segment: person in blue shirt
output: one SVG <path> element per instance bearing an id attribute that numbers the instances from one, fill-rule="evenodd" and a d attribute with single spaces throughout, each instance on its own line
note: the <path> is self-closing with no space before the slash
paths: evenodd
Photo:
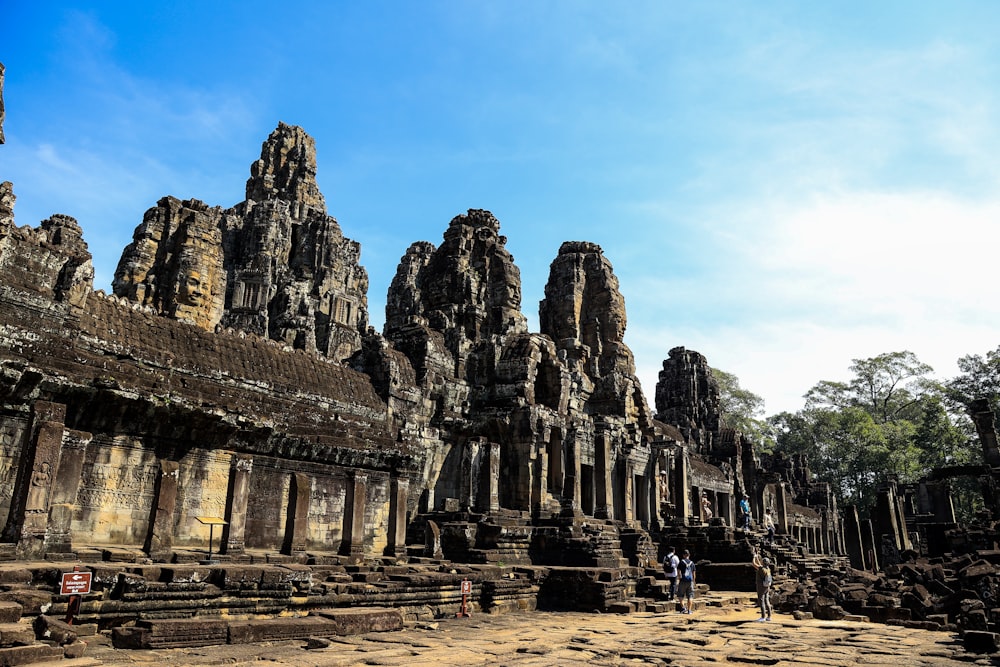
<path id="1" fill-rule="evenodd" d="M 742 526 L 744 530 L 751 530 L 751 512 L 748 494 L 744 494 L 739 504 L 742 515 Z"/>
<path id="2" fill-rule="evenodd" d="M 681 614 L 691 614 L 693 609 L 694 592 L 696 581 L 696 565 L 690 558 L 690 554 L 689 550 L 685 549 L 678 564 L 678 577 L 679 581 L 678 594 L 681 604 Z"/>

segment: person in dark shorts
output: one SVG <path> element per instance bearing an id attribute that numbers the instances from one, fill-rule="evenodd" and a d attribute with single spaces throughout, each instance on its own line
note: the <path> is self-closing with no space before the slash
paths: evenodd
<path id="1" fill-rule="evenodd" d="M 667 553 L 663 559 L 663 566 L 666 577 L 669 583 L 669 588 L 667 601 L 671 601 L 676 599 L 678 570 L 677 570 L 680 559 L 676 554 L 673 545 L 667 548 Z"/>
<path id="2" fill-rule="evenodd" d="M 690 558 L 690 552 L 685 549 L 678 564 L 678 594 L 681 604 L 681 613 L 686 614 L 691 614 L 693 610 L 694 591 L 696 582 L 696 565 Z"/>

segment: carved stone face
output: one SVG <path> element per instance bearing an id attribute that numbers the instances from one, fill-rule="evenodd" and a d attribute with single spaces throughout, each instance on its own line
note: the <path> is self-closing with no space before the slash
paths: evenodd
<path id="1" fill-rule="evenodd" d="M 210 286 L 205 283 L 202 278 L 201 272 L 194 268 L 189 268 L 182 271 L 178 279 L 178 284 L 177 303 L 186 305 L 197 308 L 203 306 L 210 291 Z"/>

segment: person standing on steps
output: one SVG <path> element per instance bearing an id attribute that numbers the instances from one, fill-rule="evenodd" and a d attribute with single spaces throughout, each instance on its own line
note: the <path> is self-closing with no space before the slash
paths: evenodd
<path id="1" fill-rule="evenodd" d="M 761 615 L 757 622 L 771 621 L 772 608 L 770 601 L 770 588 L 773 582 L 773 577 L 771 563 L 769 557 L 762 557 L 758 551 L 753 557 L 752 564 L 756 571 L 756 590 L 758 597 Z"/>
<path id="2" fill-rule="evenodd" d="M 767 532 L 766 540 L 769 546 L 773 544 L 775 533 L 775 526 L 770 507 L 768 508 L 765 513 L 763 524 Z"/>
<path id="3" fill-rule="evenodd" d="M 748 494 L 744 494 L 740 502 L 740 509 L 742 513 L 742 517 L 743 529 L 747 531 L 751 530 L 751 511 Z"/>
<path id="4" fill-rule="evenodd" d="M 669 583 L 669 589 L 667 601 L 672 601 L 676 599 L 677 588 L 678 566 L 680 559 L 676 554 L 674 546 L 669 546 L 663 560 L 663 566 L 666 577 Z"/>
<path id="5" fill-rule="evenodd" d="M 693 610 L 694 591 L 696 582 L 696 565 L 690 558 L 690 554 L 689 550 L 685 549 L 678 564 L 678 578 L 679 582 L 678 593 L 682 608 L 680 613 L 685 614 L 691 614 Z"/>

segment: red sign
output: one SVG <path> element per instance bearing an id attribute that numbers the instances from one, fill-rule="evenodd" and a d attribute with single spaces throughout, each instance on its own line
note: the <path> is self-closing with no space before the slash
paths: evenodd
<path id="1" fill-rule="evenodd" d="M 472 593 L 472 582 L 468 580 L 463 580 L 461 583 L 461 593 L 464 595 Z"/>
<path id="2" fill-rule="evenodd" d="M 61 584 L 61 595 L 83 595 L 91 593 L 92 572 L 73 572 L 63 573 Z"/>

